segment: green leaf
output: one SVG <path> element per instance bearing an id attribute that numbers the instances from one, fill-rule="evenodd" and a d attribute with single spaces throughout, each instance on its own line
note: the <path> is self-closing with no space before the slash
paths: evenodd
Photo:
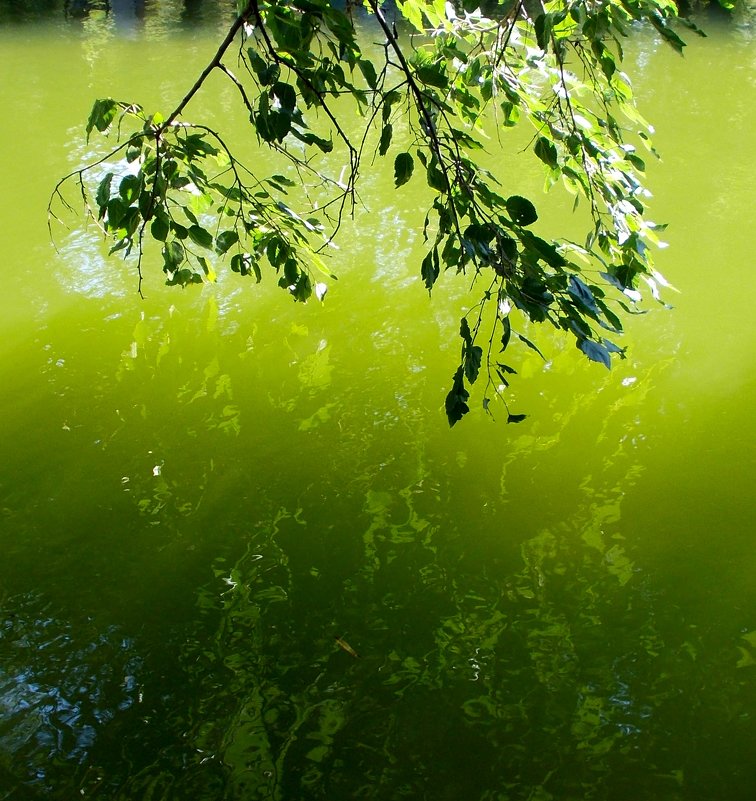
<path id="1" fill-rule="evenodd" d="M 101 180 L 96 193 L 96 202 L 100 210 L 99 217 L 103 217 L 110 198 L 111 185 L 114 174 L 110 172 Z"/>
<path id="2" fill-rule="evenodd" d="M 240 273 L 244 277 L 254 270 L 257 284 L 262 280 L 262 276 L 259 265 L 250 253 L 238 253 L 233 256 L 231 260 L 231 267 L 232 271 Z"/>
<path id="3" fill-rule="evenodd" d="M 530 340 L 523 335 L 518 334 L 518 338 L 529 348 L 538 353 L 545 362 L 545 357 L 538 347 Z"/>
<path id="4" fill-rule="evenodd" d="M 554 168 L 558 167 L 558 156 L 556 147 L 553 142 L 545 137 L 539 137 L 534 147 L 534 151 L 537 157 L 549 167 Z"/>
<path id="5" fill-rule="evenodd" d="M 600 62 L 601 68 L 609 82 L 616 71 L 616 64 L 614 58 L 609 54 L 601 55 Z"/>
<path id="6" fill-rule="evenodd" d="M 394 164 L 394 169 L 395 187 L 399 187 L 407 183 L 411 178 L 414 168 L 414 161 L 410 153 L 406 152 L 402 152 L 396 156 Z"/>
<path id="7" fill-rule="evenodd" d="M 577 276 L 571 275 L 569 281 L 568 292 L 585 308 L 594 314 L 598 314 L 598 310 L 596 304 L 594 296 L 589 287 Z"/>
<path id="8" fill-rule="evenodd" d="M 538 217 L 535 207 L 531 201 L 524 197 L 513 195 L 508 198 L 506 202 L 506 209 L 513 221 L 519 225 L 526 226 L 535 222 Z"/>
<path id="9" fill-rule="evenodd" d="M 120 198 L 112 198 L 107 205 L 107 227 L 112 230 L 118 228 L 128 208 Z"/>
<path id="10" fill-rule="evenodd" d="M 606 338 L 602 338 L 602 342 L 605 348 L 611 353 L 616 353 L 620 355 L 620 358 L 625 359 L 625 348 L 620 347 Z"/>
<path id="11" fill-rule="evenodd" d="M 503 114 L 501 121 L 504 127 L 512 127 L 516 125 L 520 117 L 520 109 L 510 101 L 505 101 L 501 103 L 501 107 Z"/>
<path id="12" fill-rule="evenodd" d="M 402 95 L 396 90 L 392 90 L 383 97 L 382 116 L 382 121 L 385 123 L 389 121 L 393 105 L 401 99 Z"/>
<path id="13" fill-rule="evenodd" d="M 534 254 L 536 258 L 541 259 L 547 263 L 550 267 L 559 268 L 565 266 L 567 263 L 566 259 L 560 254 L 554 245 L 528 231 L 522 231 L 520 235 L 520 239 L 523 245 Z"/>
<path id="14" fill-rule="evenodd" d="M 207 249 L 212 249 L 213 243 L 213 237 L 207 230 L 197 225 L 192 225 L 188 230 L 189 238 L 196 244 Z"/>
<path id="15" fill-rule="evenodd" d="M 550 39 L 552 28 L 552 20 L 550 14 L 540 14 L 536 19 L 534 25 L 537 43 L 540 48 L 545 51 L 548 49 L 549 37 Z"/>
<path id="16" fill-rule="evenodd" d="M 453 385 L 445 400 L 445 410 L 450 427 L 453 427 L 463 416 L 469 412 L 469 408 L 467 401 L 469 398 L 469 393 L 464 386 L 463 373 L 463 368 L 461 365 L 457 370 L 453 378 Z"/>
<path id="17" fill-rule="evenodd" d="M 626 156 L 626 160 L 632 164 L 635 168 L 641 172 L 645 172 L 646 168 L 645 162 L 639 157 L 633 153 L 628 153 Z"/>
<path id="18" fill-rule="evenodd" d="M 464 361 L 464 370 L 465 376 L 470 384 L 473 384 L 477 379 L 480 369 L 482 363 L 483 351 L 479 345 L 465 348 Z"/>
<path id="19" fill-rule="evenodd" d="M 296 182 L 285 176 L 279 174 L 275 174 L 264 180 L 279 189 L 278 185 L 288 187 L 293 187 L 297 185 Z"/>
<path id="20" fill-rule="evenodd" d="M 270 63 L 264 60 L 253 48 L 248 48 L 247 53 L 250 64 L 257 75 L 258 79 L 263 86 L 270 85 L 277 81 L 280 75 L 280 68 L 278 64 L 274 62 Z"/>
<path id="21" fill-rule="evenodd" d="M 131 145 L 126 149 L 126 156 L 127 162 L 132 163 L 140 157 L 141 153 L 141 139 L 137 144 Z"/>
<path id="22" fill-rule="evenodd" d="M 183 240 L 189 237 L 189 232 L 186 227 L 179 224 L 174 220 L 171 219 L 170 226 L 171 229 L 177 238 Z"/>
<path id="23" fill-rule="evenodd" d="M 93 106 L 87 123 L 86 130 L 87 140 L 95 127 L 99 132 L 104 132 L 109 128 L 117 113 L 118 107 L 118 103 L 110 98 L 96 100 Z"/>
<path id="24" fill-rule="evenodd" d="M 333 140 L 322 138 L 311 132 L 303 132 L 295 128 L 291 128 L 291 133 L 298 139 L 306 144 L 310 145 L 315 144 L 323 153 L 330 153 L 333 149 Z"/>
<path id="25" fill-rule="evenodd" d="M 434 157 L 431 161 L 426 170 L 426 179 L 429 186 L 434 189 L 440 192 L 446 191 L 448 187 L 446 177 L 442 171 L 438 166 Z"/>
<path id="26" fill-rule="evenodd" d="M 141 189 L 141 179 L 135 175 L 128 175 L 121 180 L 119 187 L 119 194 L 126 204 L 131 204 L 139 196 Z"/>
<path id="27" fill-rule="evenodd" d="M 527 418 L 527 414 L 513 414 L 509 413 L 507 419 L 507 423 L 517 424 L 521 422 Z"/>
<path id="28" fill-rule="evenodd" d="M 389 149 L 392 138 L 393 128 L 392 123 L 386 123 L 383 127 L 380 140 L 379 149 L 379 155 L 384 156 Z"/>
<path id="29" fill-rule="evenodd" d="M 611 367 L 611 361 L 609 353 L 605 346 L 592 340 L 584 339 L 579 339 L 576 346 L 591 360 L 605 365 L 609 370 Z"/>
<path id="30" fill-rule="evenodd" d="M 660 16 L 653 14 L 648 17 L 651 23 L 661 35 L 667 43 L 671 45 L 675 51 L 681 54 L 686 44 L 668 25 Z"/>
<path id="31" fill-rule="evenodd" d="M 289 112 L 293 111 L 296 105 L 296 90 L 290 85 L 284 82 L 276 82 L 271 88 L 270 93 L 273 98 L 277 99 L 282 109 Z"/>
<path id="32" fill-rule="evenodd" d="M 377 76 L 375 68 L 372 62 L 366 59 L 360 59 L 358 62 L 358 66 L 364 77 L 368 85 L 371 89 L 375 89 L 377 84 Z"/>
<path id="33" fill-rule="evenodd" d="M 471 333 L 467 319 L 463 317 L 460 322 L 460 336 L 464 342 L 467 347 L 472 347 L 472 337 Z"/>
<path id="34" fill-rule="evenodd" d="M 505 317 L 501 320 L 503 333 L 502 332 L 501 342 L 502 346 L 501 348 L 501 352 L 505 351 L 510 341 L 511 335 L 511 325 L 510 321 L 508 317 Z"/>
<path id="35" fill-rule="evenodd" d="M 426 85 L 444 89 L 448 86 L 448 78 L 440 65 L 425 65 L 418 67 L 415 74 L 419 81 Z"/>
<path id="36" fill-rule="evenodd" d="M 430 292 L 440 273 L 438 252 L 435 247 L 432 251 L 427 254 L 423 260 L 421 267 L 421 274 L 427 289 Z"/>
<path id="37" fill-rule="evenodd" d="M 175 240 L 172 240 L 164 246 L 162 251 L 166 267 L 172 270 L 182 263 L 185 257 L 185 252 L 181 243 Z"/>
<path id="38" fill-rule="evenodd" d="M 228 230 L 220 233 L 216 238 L 215 245 L 215 249 L 218 254 L 224 254 L 235 244 L 239 241 L 238 233 L 234 230 Z"/>
<path id="39" fill-rule="evenodd" d="M 150 231 L 153 238 L 159 241 L 165 241 L 169 232 L 169 226 L 166 220 L 161 216 L 156 216 L 151 223 Z"/>

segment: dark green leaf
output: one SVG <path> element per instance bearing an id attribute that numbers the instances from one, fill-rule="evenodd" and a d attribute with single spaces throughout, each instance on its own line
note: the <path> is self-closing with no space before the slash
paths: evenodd
<path id="1" fill-rule="evenodd" d="M 508 414 L 507 423 L 511 423 L 515 424 L 521 422 L 527 418 L 527 414 L 512 414 Z"/>
<path id="2" fill-rule="evenodd" d="M 108 172 L 99 185 L 96 194 L 96 202 L 100 210 L 99 216 L 101 219 L 104 215 L 106 207 L 110 199 L 111 184 L 114 176 L 112 172 Z"/>
<path id="3" fill-rule="evenodd" d="M 235 244 L 239 241 L 238 233 L 234 230 L 228 230 L 220 233 L 216 238 L 215 245 L 215 249 L 218 254 L 224 254 Z"/>
<path id="4" fill-rule="evenodd" d="M 243 276 L 249 275 L 251 271 L 254 271 L 257 283 L 261 282 L 262 276 L 259 266 L 250 253 L 238 253 L 233 256 L 231 260 L 231 268 L 234 272 L 238 272 Z"/>
<path id="5" fill-rule="evenodd" d="M 141 217 L 138 208 L 131 206 L 127 208 L 127 209 L 120 223 L 120 234 L 130 237 L 134 234 L 139 224 Z"/>
<path id="6" fill-rule="evenodd" d="M 628 153 L 626 156 L 626 160 L 630 162 L 635 168 L 641 172 L 645 172 L 646 166 L 644 161 L 634 153 Z M 642 207 L 639 211 L 642 213 Z"/>
<path id="7" fill-rule="evenodd" d="M 469 393 L 464 386 L 463 372 L 463 368 L 461 365 L 457 370 L 453 378 L 453 385 L 445 400 L 445 408 L 450 427 L 453 427 L 463 416 L 469 412 L 469 408 L 467 401 L 469 398 Z"/>
<path id="8" fill-rule="evenodd" d="M 194 243 L 206 249 L 212 249 L 213 243 L 213 237 L 208 231 L 198 225 L 192 225 L 188 230 L 189 236 Z"/>
<path id="9" fill-rule="evenodd" d="M 177 238 L 183 240 L 189 237 L 189 232 L 186 227 L 179 224 L 172 219 L 169 226 Z"/>
<path id="10" fill-rule="evenodd" d="M 550 266 L 555 268 L 564 267 L 567 263 L 563 256 L 559 253 L 554 245 L 528 231 L 522 231 L 520 235 L 520 239 L 523 245 L 533 253 L 535 257 L 544 261 Z"/>
<path id="11" fill-rule="evenodd" d="M 615 353 L 619 354 L 621 358 L 625 359 L 625 349 L 618 346 L 614 343 L 609 340 L 602 338 L 602 342 L 605 348 L 611 353 Z"/>
<path id="12" fill-rule="evenodd" d="M 247 53 L 250 64 L 257 75 L 262 85 L 267 85 L 271 84 L 277 80 L 280 73 L 280 69 L 276 63 L 269 63 L 262 58 L 253 48 L 248 48 Z"/>
<path id="13" fill-rule="evenodd" d="M 518 338 L 528 347 L 538 353 L 545 362 L 545 358 L 539 348 L 530 340 L 524 336 L 518 333 Z"/>
<path id="14" fill-rule="evenodd" d="M 271 96 L 277 99 L 282 109 L 289 112 L 293 111 L 296 105 L 296 90 L 290 85 L 284 82 L 276 82 L 272 87 L 270 91 Z"/>
<path id="15" fill-rule="evenodd" d="M 448 78 L 440 65 L 424 65 L 417 68 L 416 75 L 419 81 L 429 86 L 445 89 L 448 85 Z"/>
<path id="16" fill-rule="evenodd" d="M 172 240 L 163 247 L 163 255 L 166 266 L 170 269 L 174 269 L 185 259 L 185 252 L 181 243 L 175 240 Z"/>
<path id="17" fill-rule="evenodd" d="M 483 145 L 467 133 L 456 128 L 450 128 L 450 132 L 457 143 L 464 146 L 466 148 L 473 150 L 482 149 Z"/>
<path id="18" fill-rule="evenodd" d="M 118 109 L 118 103 L 110 98 L 96 100 L 92 108 L 86 127 L 87 139 L 95 127 L 99 132 L 104 132 L 109 128 L 115 117 Z"/>
<path id="19" fill-rule="evenodd" d="M 127 162 L 132 163 L 140 157 L 141 153 L 141 139 L 138 144 L 130 145 L 126 150 L 126 156 Z"/>
<path id="20" fill-rule="evenodd" d="M 285 176 L 277 174 L 275 174 L 264 180 L 277 187 L 280 186 L 293 187 L 297 185 L 296 182 Z"/>
<path id="21" fill-rule="evenodd" d="M 364 77 L 368 85 L 371 89 L 375 89 L 377 84 L 377 76 L 375 68 L 372 62 L 366 59 L 360 59 L 358 62 L 358 66 Z"/>
<path id="22" fill-rule="evenodd" d="M 392 123 L 386 123 L 383 127 L 381 134 L 379 149 L 379 155 L 384 156 L 389 149 L 392 138 L 393 128 Z"/>
<path id="23" fill-rule="evenodd" d="M 112 198 L 107 205 L 107 227 L 112 230 L 118 228 L 128 208 L 120 198 Z"/>
<path id="24" fill-rule="evenodd" d="M 483 351 L 480 346 L 465 347 L 464 360 L 464 370 L 465 376 L 470 384 L 474 383 L 477 379 L 482 362 Z"/>
<path id="25" fill-rule="evenodd" d="M 472 338 L 471 333 L 467 319 L 463 317 L 460 323 L 460 336 L 464 342 L 467 347 L 472 347 Z"/>
<path id="26" fill-rule="evenodd" d="M 446 191 L 448 187 L 445 175 L 437 165 L 437 164 L 434 158 L 427 168 L 426 173 L 427 182 L 430 187 L 440 192 Z"/>
<path id="27" fill-rule="evenodd" d="M 503 116 L 501 120 L 502 124 L 506 127 L 513 127 L 518 121 L 520 117 L 520 110 L 516 105 L 509 101 L 504 101 L 501 105 Z"/>
<path id="28" fill-rule="evenodd" d="M 402 152 L 396 156 L 394 164 L 394 169 L 395 187 L 399 187 L 408 182 L 412 175 L 414 168 L 414 162 L 410 153 L 406 152 Z"/>
<path id="29" fill-rule="evenodd" d="M 385 95 L 383 99 L 382 114 L 382 120 L 384 123 L 389 121 L 393 105 L 401 99 L 401 95 L 397 90 L 392 90 Z"/>
<path id="30" fill-rule="evenodd" d="M 427 254 L 423 260 L 421 267 L 421 274 L 427 289 L 430 292 L 439 275 L 440 270 L 438 252 L 435 248 Z"/>
<path id="31" fill-rule="evenodd" d="M 539 137 L 534 147 L 534 151 L 537 157 L 549 167 L 554 168 L 558 166 L 558 156 L 556 147 L 553 142 L 544 137 Z"/>
<path id="32" fill-rule="evenodd" d="M 290 114 L 274 111 L 269 113 L 268 118 L 269 129 L 276 141 L 282 142 L 292 129 Z"/>
<path id="33" fill-rule="evenodd" d="M 323 153 L 330 153 L 333 149 L 333 141 L 329 139 L 324 139 L 311 132 L 302 132 L 295 128 L 291 128 L 291 133 L 298 139 L 306 144 L 310 145 L 315 144 Z"/>
<path id="34" fill-rule="evenodd" d="M 550 15 L 546 14 L 540 14 L 536 19 L 534 25 L 537 43 L 541 49 L 545 51 L 547 50 L 552 28 L 552 21 Z"/>
<path id="35" fill-rule="evenodd" d="M 169 226 L 166 220 L 161 216 L 156 216 L 151 223 L 150 231 L 153 238 L 159 241 L 165 241 L 169 232 Z"/>
<path id="36" fill-rule="evenodd" d="M 610 80 L 616 71 L 616 64 L 614 59 L 611 55 L 607 54 L 601 56 L 600 61 L 601 67 L 607 79 Z"/>
<path id="37" fill-rule="evenodd" d="M 513 195 L 508 198 L 506 202 L 506 209 L 513 221 L 519 225 L 526 226 L 535 222 L 538 218 L 535 207 L 531 201 L 521 196 Z"/>
<path id="38" fill-rule="evenodd" d="M 139 177 L 135 175 L 128 175 L 122 179 L 119 185 L 119 193 L 121 197 L 127 205 L 132 203 L 139 194 L 141 189 L 141 181 Z"/>
<path id="39" fill-rule="evenodd" d="M 505 317 L 501 320 L 503 333 L 502 332 L 501 342 L 502 346 L 501 348 L 501 352 L 505 351 L 509 343 L 511 336 L 511 325 L 510 321 L 508 317 Z"/>
<path id="40" fill-rule="evenodd" d="M 598 311 L 595 301 L 594 296 L 589 287 L 577 276 L 571 275 L 569 281 L 568 291 L 585 309 L 597 315 Z"/>

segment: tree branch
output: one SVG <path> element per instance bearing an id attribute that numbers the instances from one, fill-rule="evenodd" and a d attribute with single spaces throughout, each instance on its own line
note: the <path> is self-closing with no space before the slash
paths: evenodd
<path id="1" fill-rule="evenodd" d="M 239 31 L 247 21 L 255 4 L 253 2 L 249 2 L 233 23 L 212 59 L 204 69 L 194 84 L 171 114 L 159 127 L 157 131 L 157 137 L 170 126 L 183 111 L 186 106 L 197 93 L 211 72 L 221 65 L 221 61 Z"/>

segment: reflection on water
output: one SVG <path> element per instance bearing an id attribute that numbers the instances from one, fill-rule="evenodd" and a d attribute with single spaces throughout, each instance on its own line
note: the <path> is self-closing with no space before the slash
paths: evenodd
<path id="1" fill-rule="evenodd" d="M 448 431 L 440 408 L 456 354 L 456 330 L 468 289 L 447 276 L 430 302 L 416 275 L 419 232 L 410 229 L 418 197 L 394 192 L 390 176 L 370 175 L 370 210 L 348 227 L 325 305 L 290 306 L 277 288 L 222 276 L 217 285 L 193 291 L 166 290 L 152 261 L 143 302 L 129 268 L 103 258 L 92 231 L 65 236 L 59 257 L 49 250 L 42 212 L 51 180 L 82 159 L 80 127 L 91 94 L 114 81 L 135 97 L 176 99 L 187 85 L 186 60 L 214 40 L 202 27 L 174 39 L 192 3 L 147 3 L 127 26 L 114 10 L 23 41 L 0 29 L 10 73 L 29 80 L 0 84 L 15 148 L 0 172 L 16 192 L 0 248 L 15 277 L 2 299 L 0 410 L 4 448 L 0 468 L 0 798 L 217 799 L 423 798 L 499 801 L 643 799 L 647 801 L 751 801 L 755 655 L 750 438 L 755 401 L 749 295 L 730 291 L 724 312 L 711 293 L 711 264 L 730 264 L 732 286 L 748 286 L 749 243 L 744 235 L 753 192 L 731 130 L 711 129 L 700 116 L 725 90 L 710 85 L 711 59 L 732 79 L 729 94 L 747 95 L 749 52 L 728 36 L 699 43 L 681 64 L 642 39 L 627 44 L 645 53 L 645 95 L 669 156 L 650 176 L 657 192 L 655 216 L 672 222 L 664 272 L 683 290 L 673 314 L 649 314 L 630 323 L 629 357 L 610 373 L 584 362 L 574 347 L 546 340 L 547 363 L 523 353 L 511 401 L 531 415 L 518 427 L 491 423 L 478 403 L 462 427 Z M 61 133 L 58 144 L 24 120 L 31 113 Z M 754 108 L 740 102 L 732 113 L 746 131 Z M 709 191 L 713 174 L 722 174 L 735 196 Z M 227 97 L 200 112 L 224 117 Z M 352 645 L 359 659 L 338 646 L 337 636 Z M 557 220 L 558 198 L 544 201 Z M 78 67 L 60 78 L 63 60 Z M 712 228 L 711 204 L 723 215 Z"/>
<path id="2" fill-rule="evenodd" d="M 113 718 L 143 700 L 140 688 L 141 659 L 134 651 L 134 643 L 112 626 L 102 629 L 88 620 L 74 625 L 50 615 L 50 606 L 41 594 L 6 597 L 0 616 L 0 643 L 3 655 L 0 664 L 0 766 L 6 791 L 28 784 L 51 793 L 59 787 L 61 767 L 69 766 L 64 772 L 75 774 L 88 758 L 99 733 Z"/>

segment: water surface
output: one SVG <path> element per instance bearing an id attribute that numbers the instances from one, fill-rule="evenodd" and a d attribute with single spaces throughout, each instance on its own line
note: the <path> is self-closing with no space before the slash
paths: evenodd
<path id="1" fill-rule="evenodd" d="M 69 21 L 56 14 L 0 26 L 3 220 L 0 243 L 5 279 L 0 318 L 2 456 L 0 480 L 0 798 L 217 799 L 659 799 L 744 801 L 752 797 L 756 650 L 753 421 L 756 410 L 755 334 L 751 304 L 755 49 L 743 31 L 716 26 L 680 58 L 640 31 L 626 48 L 644 114 L 655 122 L 662 162 L 649 167 L 653 218 L 671 223 L 657 266 L 682 292 L 667 297 L 675 311 L 653 304 L 628 326 L 629 357 L 609 373 L 549 335 L 542 342 L 548 361 L 521 352 L 511 403 L 531 416 L 517 427 L 485 416 L 479 391 L 471 415 L 449 431 L 442 404 L 456 363 L 458 319 L 471 303 L 466 284 L 446 275 L 429 301 L 418 276 L 422 245 L 412 184 L 397 194 L 380 164 L 366 179 L 365 208 L 345 230 L 325 305 L 294 306 L 269 278 L 258 286 L 221 271 L 218 284 L 184 291 L 162 286 L 157 260 L 148 259 L 143 301 L 132 268 L 105 258 L 93 230 L 59 234 L 60 255 L 49 244 L 44 211 L 53 182 L 100 146 L 82 139 L 91 100 L 104 94 L 166 108 L 176 102 L 215 47 L 223 14 L 188 21 L 180 4 L 148 4 L 142 21 L 103 15 Z M 214 96 L 192 108 L 244 144 L 231 89 L 218 81 Z M 575 229 L 564 194 L 541 204 L 544 234 Z M 540 192 L 541 177 L 527 165 L 518 176 L 517 191 Z M 337 646 L 337 635 L 358 651 L 359 660 Z"/>

